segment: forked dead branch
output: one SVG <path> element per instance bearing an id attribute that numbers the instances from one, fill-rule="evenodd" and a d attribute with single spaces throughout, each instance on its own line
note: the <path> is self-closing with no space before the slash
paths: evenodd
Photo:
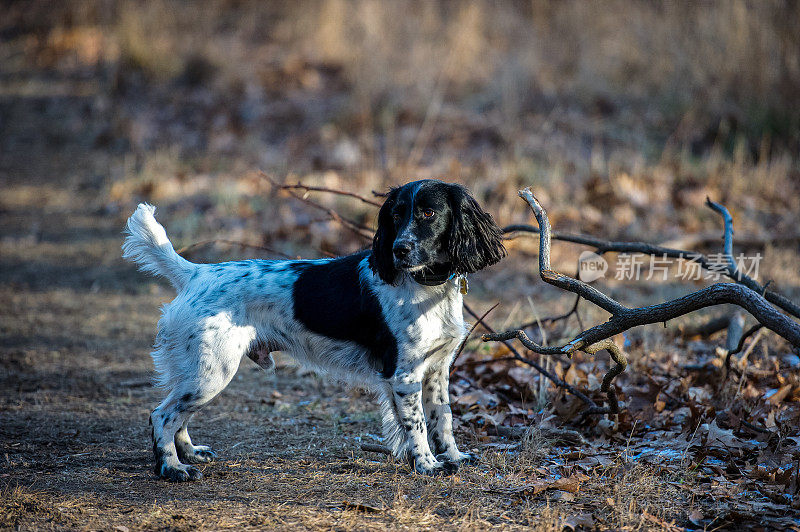
<path id="1" fill-rule="evenodd" d="M 590 236 L 551 231 L 550 239 L 578 244 L 593 248 L 597 254 L 602 255 L 609 252 L 628 253 L 639 253 L 676 259 L 687 259 L 695 262 L 708 271 L 714 266 L 705 255 L 698 252 L 666 247 L 645 242 L 611 241 L 601 239 Z M 721 273 L 733 280 L 763 295 L 765 299 L 800 320 L 800 306 L 778 293 L 767 288 L 768 283 L 763 286 L 754 279 L 739 271 L 733 258 L 732 248 L 733 236 L 732 218 L 727 209 L 723 206 L 714 202 L 707 198 L 706 204 L 722 216 L 725 224 L 724 241 L 724 254 L 727 259 L 727 263 Z M 539 234 L 541 229 L 528 224 L 515 224 L 504 227 L 504 233 L 509 235 L 508 239 L 513 239 L 515 233 L 530 233 Z"/>
<path id="2" fill-rule="evenodd" d="M 585 330 L 568 343 L 560 346 L 544 346 L 535 342 L 521 329 L 483 335 L 483 341 L 507 341 L 516 338 L 529 350 L 544 355 L 570 355 L 579 350 L 592 355 L 604 349 L 609 352 L 614 364 L 604 377 L 601 390 L 607 394 L 609 405 L 606 412 L 618 413 L 616 394 L 612 385 L 613 379 L 625 370 L 627 363 L 624 353 L 611 339 L 615 335 L 637 326 L 664 322 L 703 308 L 723 304 L 734 304 L 746 310 L 762 325 L 785 339 L 796 348 L 800 348 L 800 325 L 774 307 L 771 302 L 795 317 L 798 306 L 773 291 L 770 299 L 765 298 L 764 287 L 738 271 L 732 257 L 733 228 L 731 216 L 724 207 L 708 200 L 708 205 L 722 215 L 725 223 L 724 242 L 724 253 L 728 261 L 727 273 L 736 283 L 717 283 L 682 297 L 654 305 L 637 308 L 627 307 L 591 286 L 577 279 L 554 271 L 550 266 L 551 228 L 547 214 L 528 187 L 518 193 L 529 205 L 539 225 L 539 272 L 543 281 L 575 294 L 612 314 L 608 321 Z M 585 237 L 565 238 L 563 234 L 561 239 L 595 247 L 599 252 L 620 251 L 659 254 L 680 258 L 693 257 L 706 267 L 707 261 L 702 255 L 640 243 L 605 242 Z"/>

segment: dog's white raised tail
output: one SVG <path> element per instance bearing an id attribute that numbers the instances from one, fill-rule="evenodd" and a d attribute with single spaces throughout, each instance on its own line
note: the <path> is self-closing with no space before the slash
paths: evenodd
<path id="1" fill-rule="evenodd" d="M 124 233 L 126 237 L 122 246 L 123 258 L 130 260 L 138 264 L 141 270 L 166 277 L 177 291 L 181 291 L 190 277 L 196 272 L 197 266 L 178 255 L 168 238 L 165 229 L 155 219 L 155 207 L 145 203 L 141 203 L 127 221 Z"/>

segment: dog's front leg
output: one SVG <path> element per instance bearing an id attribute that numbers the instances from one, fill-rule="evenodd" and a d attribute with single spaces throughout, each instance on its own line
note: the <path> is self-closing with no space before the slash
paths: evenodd
<path id="1" fill-rule="evenodd" d="M 443 363 L 431 368 L 425 377 L 424 382 L 423 399 L 428 431 L 437 460 L 459 463 L 476 463 L 477 459 L 474 455 L 459 451 L 453 435 L 452 418 L 449 396 L 449 364 Z"/>
<path id="2" fill-rule="evenodd" d="M 399 421 L 405 433 L 405 451 L 416 472 L 427 475 L 450 474 L 457 470 L 457 465 L 449 462 L 439 462 L 431 452 L 428 441 L 427 430 L 422 403 L 422 385 L 421 378 L 411 373 L 397 372 L 391 381 L 393 397 Z"/>

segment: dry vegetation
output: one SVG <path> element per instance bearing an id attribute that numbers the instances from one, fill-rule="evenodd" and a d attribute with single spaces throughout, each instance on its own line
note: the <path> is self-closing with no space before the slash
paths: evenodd
<path id="1" fill-rule="evenodd" d="M 0 18 L 0 425 L 0 529 L 387 528 L 473 529 L 491 527 L 543 529 L 799 528 L 800 357 L 770 332 L 753 338 L 735 365 L 745 376 L 722 379 L 723 335 L 684 338 L 679 330 L 709 317 L 702 312 L 670 324 L 630 330 L 623 339 L 632 364 L 618 382 L 626 409 L 617 422 L 580 416 L 581 403 L 521 365 L 502 360 L 505 348 L 472 340 L 459 360 L 453 382 L 459 441 L 482 454 L 482 464 L 445 479 L 411 477 L 403 466 L 359 450 L 380 429 L 369 397 L 286 366 L 274 378 L 245 363 L 233 385 L 194 423 L 198 441 L 218 444 L 222 460 L 205 468 L 206 481 L 177 487 L 151 475 L 146 418 L 158 398 L 149 385 L 149 349 L 160 304 L 172 296 L 167 286 L 141 275 L 119 258 L 120 227 L 138 201 L 151 201 L 179 247 L 217 238 L 256 246 L 205 243 L 185 251 L 194 260 L 339 254 L 355 251 L 367 242 L 318 208 L 275 188 L 259 171 L 275 180 L 348 190 L 365 196 L 411 179 L 433 176 L 466 183 L 501 223 L 530 223 L 528 208 L 515 193 L 531 185 L 556 229 L 622 240 L 643 240 L 712 252 L 719 248 L 720 219 L 702 205 L 708 195 L 734 214 L 737 252 L 763 254 L 758 278 L 800 302 L 798 211 L 800 202 L 800 7 L 794 2 L 440 2 L 327 0 L 314 2 L 132 2 L 100 0 L 57 4 L 42 1 L 5 3 Z M 499 331 L 568 310 L 572 299 L 538 280 L 535 238 L 509 241 L 510 259 L 472 278 L 468 303 L 479 313 L 500 302 L 486 320 Z M 655 302 L 695 289 L 671 278 L 668 282 L 599 280 L 597 286 L 629 305 Z M 577 355 L 573 361 L 546 359 L 541 363 L 600 402 L 599 381 L 609 358 Z M 306 197 L 363 226 L 373 227 L 376 209 L 353 198 L 311 191 Z M 555 268 L 571 273 L 581 247 L 557 243 L 552 254 Z M 580 326 L 574 318 L 544 328 L 550 343 L 573 336 Z M 609 316 L 581 307 L 583 324 L 600 322 Z"/>

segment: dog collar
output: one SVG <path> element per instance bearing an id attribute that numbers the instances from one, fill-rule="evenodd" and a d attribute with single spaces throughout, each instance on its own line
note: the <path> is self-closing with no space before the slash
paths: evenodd
<path id="1" fill-rule="evenodd" d="M 418 283 L 427 286 L 438 286 L 452 280 L 457 277 L 459 278 L 459 285 L 461 293 L 465 295 L 468 290 L 468 283 L 466 275 L 457 275 L 455 272 L 450 274 L 429 275 L 411 274 L 412 278 Z"/>
<path id="2" fill-rule="evenodd" d="M 409 275 L 418 283 L 427 286 L 437 286 L 453 279 L 456 275 L 455 273 L 445 274 L 426 274 L 419 272 L 421 273 L 413 273 Z"/>

